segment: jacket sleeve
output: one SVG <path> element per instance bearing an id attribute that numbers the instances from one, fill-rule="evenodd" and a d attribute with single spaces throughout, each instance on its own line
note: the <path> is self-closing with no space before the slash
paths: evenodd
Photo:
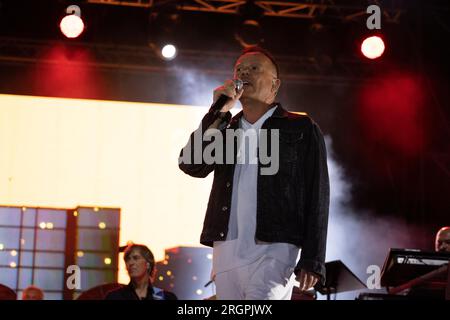
<path id="1" fill-rule="evenodd" d="M 322 132 L 316 124 L 312 121 L 305 157 L 304 177 L 305 179 L 305 219 L 304 238 L 300 261 L 298 263 L 295 270 L 296 274 L 301 268 L 306 271 L 315 273 L 320 276 L 321 283 L 325 285 L 325 278 L 326 274 L 325 267 L 325 259 L 328 221 L 330 192 L 326 148 Z"/>
<path id="2" fill-rule="evenodd" d="M 212 141 L 204 141 L 203 136 L 206 131 L 217 118 L 218 112 L 213 110 L 211 108 L 208 113 L 204 116 L 198 129 L 191 133 L 189 140 L 183 149 L 181 150 L 178 163 L 181 170 L 187 174 L 194 177 L 203 178 L 215 169 L 215 163 L 209 164 L 204 162 L 203 153 L 205 149 Z M 231 120 L 231 113 L 227 112 L 218 129 L 223 130 Z"/>

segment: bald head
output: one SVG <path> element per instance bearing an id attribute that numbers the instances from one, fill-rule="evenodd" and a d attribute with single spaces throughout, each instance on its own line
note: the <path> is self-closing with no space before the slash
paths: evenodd
<path id="1" fill-rule="evenodd" d="M 447 226 L 442 228 L 437 232 L 435 242 L 435 251 L 440 252 L 450 252 L 450 226 Z"/>

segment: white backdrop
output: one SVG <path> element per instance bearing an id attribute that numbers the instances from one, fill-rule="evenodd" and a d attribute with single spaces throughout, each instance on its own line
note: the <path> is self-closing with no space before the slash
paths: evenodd
<path id="1" fill-rule="evenodd" d="M 123 246 L 129 240 L 148 245 L 154 253 L 157 260 L 163 260 L 165 248 L 177 246 L 199 246 L 199 238 L 212 180 L 212 175 L 205 179 L 196 179 L 188 176 L 178 169 L 177 159 L 180 149 L 186 143 L 190 132 L 196 128 L 207 109 L 203 107 L 107 101 L 39 97 L 10 95 L 0 95 L 0 205 L 70 208 L 78 206 L 118 207 L 122 209 L 120 242 Z M 128 281 L 126 273 L 121 262 L 119 276 L 120 283 Z"/>

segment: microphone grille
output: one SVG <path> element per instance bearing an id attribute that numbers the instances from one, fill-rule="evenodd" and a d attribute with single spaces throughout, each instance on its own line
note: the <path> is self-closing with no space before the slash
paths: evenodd
<path id="1" fill-rule="evenodd" d="M 233 81 L 235 85 L 236 90 L 239 91 L 242 89 L 243 85 L 243 81 L 239 79 L 234 79 Z"/>

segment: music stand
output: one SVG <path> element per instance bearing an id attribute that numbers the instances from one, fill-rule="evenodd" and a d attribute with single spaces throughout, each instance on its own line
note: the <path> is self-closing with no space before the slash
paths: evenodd
<path id="1" fill-rule="evenodd" d="M 365 284 L 340 260 L 333 261 L 325 263 L 326 271 L 326 281 L 325 285 L 319 284 L 321 283 L 316 284 L 315 289 L 323 295 L 327 295 L 327 300 L 331 300 L 330 299 L 331 294 L 343 293 L 344 292 L 353 291 L 367 288 Z"/>

